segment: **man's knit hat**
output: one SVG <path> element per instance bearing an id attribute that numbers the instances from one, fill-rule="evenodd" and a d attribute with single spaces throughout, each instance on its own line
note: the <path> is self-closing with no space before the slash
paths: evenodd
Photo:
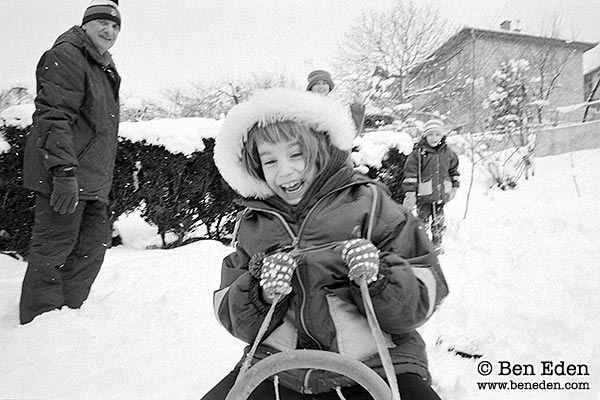
<path id="1" fill-rule="evenodd" d="M 442 134 L 446 134 L 446 128 L 442 120 L 437 119 L 433 119 L 428 121 L 423 125 L 422 130 L 422 136 L 425 137 L 429 134 L 434 132 L 438 132 Z"/>
<path id="2" fill-rule="evenodd" d="M 99 19 L 103 19 L 112 21 L 116 23 L 120 26 L 121 24 L 121 17 L 118 8 L 118 0 L 111 1 L 109 0 L 92 0 L 85 11 L 83 18 L 82 25 L 90 21 Z"/>
<path id="3" fill-rule="evenodd" d="M 331 78 L 330 73 L 324 70 L 315 70 L 309 73 L 307 80 L 308 80 L 308 84 L 306 90 L 310 91 L 313 86 L 320 80 L 324 80 L 328 83 L 330 91 L 333 90 L 334 86 L 335 86 Z"/>

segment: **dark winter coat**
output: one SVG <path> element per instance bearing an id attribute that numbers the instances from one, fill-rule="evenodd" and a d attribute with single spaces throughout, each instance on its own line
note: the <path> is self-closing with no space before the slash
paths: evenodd
<path id="1" fill-rule="evenodd" d="M 276 197 L 260 200 L 245 200 L 246 209 L 239 222 L 236 251 L 223 261 L 220 289 L 214 295 L 215 312 L 220 322 L 231 334 L 247 343 L 253 342 L 269 308 L 262 300 L 259 282 L 248 272 L 252 257 L 275 251 L 291 251 L 299 263 L 292 281 L 292 293 L 277 305 L 269 330 L 255 355 L 255 361 L 275 352 L 297 349 L 316 349 L 341 353 L 364 362 L 385 377 L 367 321 L 359 287 L 348 281 L 348 270 L 341 257 L 342 241 L 364 236 L 369 219 L 373 217 L 374 226 L 371 240 L 381 251 L 380 278 L 369 286 L 375 311 L 382 329 L 386 335 L 396 373 L 414 373 L 429 380 L 424 342 L 415 329 L 426 321 L 447 292 L 447 287 L 431 244 L 417 219 L 392 200 L 385 188 L 354 172 L 338 160 L 312 186 L 297 208 L 292 208 Z M 281 384 L 300 392 L 314 393 L 331 390 L 334 386 L 355 385 L 345 377 L 322 371 L 292 371 L 279 374 Z M 374 200 L 375 204 L 374 216 L 369 215 Z"/>
<path id="2" fill-rule="evenodd" d="M 427 142 L 424 137 L 415 147 L 411 154 L 408 157 L 404 166 L 402 187 L 404 193 L 411 192 L 417 192 L 417 203 L 444 203 L 448 201 L 448 196 L 452 188 L 458 188 L 460 184 L 458 168 L 459 162 L 458 158 L 455 152 L 449 148 L 444 138 L 435 148 L 431 147 Z"/>
<path id="3" fill-rule="evenodd" d="M 36 109 L 33 115 L 33 123 L 26 147 L 24 166 L 24 185 L 28 188 L 48 195 L 52 189 L 52 168 L 74 165 L 80 191 L 79 199 L 107 202 L 112 182 L 117 145 L 117 136 L 119 121 L 119 94 L 120 79 L 109 53 L 100 54 L 80 26 L 74 26 L 58 38 L 51 49 L 45 52 L 39 61 L 36 71 L 37 86 Z"/>

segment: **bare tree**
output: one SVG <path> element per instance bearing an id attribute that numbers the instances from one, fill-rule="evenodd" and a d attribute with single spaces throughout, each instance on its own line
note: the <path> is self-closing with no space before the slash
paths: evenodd
<path id="1" fill-rule="evenodd" d="M 559 47 L 552 41 L 546 41 L 533 48 L 525 50 L 521 56 L 521 58 L 528 60 L 530 65 L 530 70 L 533 78 L 531 88 L 533 101 L 532 104 L 535 108 L 537 120 L 540 124 L 544 122 L 543 110 L 549 99 L 557 90 L 568 90 L 571 88 L 562 88 L 558 87 L 559 80 L 569 62 L 576 54 L 575 49 Z M 562 34 L 562 20 L 560 14 L 554 13 L 547 17 L 543 20 L 540 35 L 550 39 L 559 39 Z"/>
<path id="2" fill-rule="evenodd" d="M 391 10 L 364 13 L 358 23 L 346 34 L 345 39 L 334 62 L 336 75 L 344 92 L 343 96 L 349 98 L 362 98 L 378 107 L 391 107 L 409 102 L 415 95 L 410 86 L 409 73 L 413 68 L 423 62 L 441 43 L 446 34 L 446 24 L 440 17 L 438 11 L 429 6 L 421 7 L 411 0 L 407 1 L 399 0 Z"/>
<path id="3" fill-rule="evenodd" d="M 294 81 L 282 73 L 278 75 L 269 75 L 253 74 L 249 78 L 209 84 L 196 84 L 186 89 L 176 88 L 169 90 L 166 94 L 168 101 L 172 104 L 174 117 L 194 117 L 219 118 L 226 113 L 235 105 L 247 99 L 254 90 L 275 87 L 295 86 Z"/>

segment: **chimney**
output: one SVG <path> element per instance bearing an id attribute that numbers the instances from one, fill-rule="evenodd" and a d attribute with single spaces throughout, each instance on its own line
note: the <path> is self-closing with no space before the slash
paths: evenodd
<path id="1" fill-rule="evenodd" d="M 511 29 L 511 22 L 510 20 L 506 20 L 502 22 L 501 21 L 500 28 L 502 30 L 510 31 Z"/>

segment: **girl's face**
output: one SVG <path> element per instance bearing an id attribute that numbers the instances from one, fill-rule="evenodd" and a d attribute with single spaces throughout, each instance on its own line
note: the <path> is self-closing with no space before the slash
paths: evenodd
<path id="1" fill-rule="evenodd" d="M 443 136 L 444 136 L 442 132 L 440 132 L 435 131 L 427 134 L 426 139 L 427 143 L 432 147 L 436 147 L 440 142 Z"/>
<path id="2" fill-rule="evenodd" d="M 259 155 L 264 176 L 267 184 L 273 191 L 277 195 L 290 205 L 297 205 L 304 195 L 315 178 L 315 168 L 306 165 L 306 159 L 301 145 L 296 141 L 283 141 L 275 144 L 263 142 L 257 144 L 257 148 Z"/>

